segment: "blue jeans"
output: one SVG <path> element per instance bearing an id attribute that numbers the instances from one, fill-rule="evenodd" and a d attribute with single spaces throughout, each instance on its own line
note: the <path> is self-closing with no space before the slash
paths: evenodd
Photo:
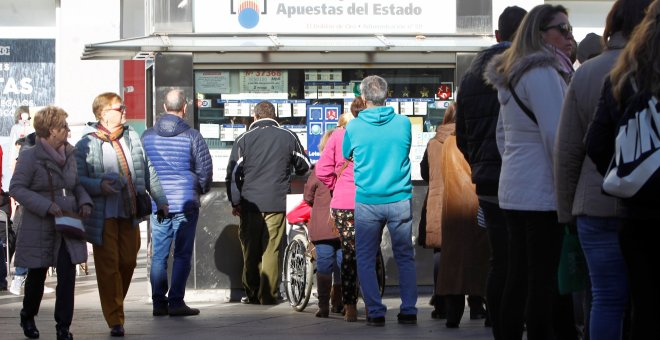
<path id="1" fill-rule="evenodd" d="M 154 308 L 168 307 L 178 307 L 184 304 L 185 287 L 191 268 L 191 261 L 195 236 L 196 226 L 200 210 L 179 213 L 170 213 L 160 224 L 157 220 L 156 214 L 151 214 L 152 233 L 151 237 L 152 243 L 152 262 L 150 274 L 153 304 Z M 168 280 L 167 265 L 171 247 L 174 240 L 173 265 L 171 279 L 171 286 L 168 294 Z"/>
<path id="2" fill-rule="evenodd" d="M 606 218 L 586 216 L 577 216 L 577 222 L 579 239 L 588 265 L 592 288 L 592 302 L 590 322 L 590 338 L 595 340 L 606 339 L 621 339 L 625 312 L 628 305 L 629 286 L 627 276 L 628 271 L 624 259 L 619 240 L 619 233 L 622 227 L 621 219 L 615 218 Z"/>
<path id="3" fill-rule="evenodd" d="M 400 314 L 417 315 L 417 310 L 416 306 L 417 298 L 416 271 L 412 235 L 412 201 L 408 199 L 403 201 L 376 205 L 364 204 L 356 202 L 355 210 L 356 250 L 358 273 L 362 293 L 370 318 L 381 317 L 385 316 L 386 306 L 382 304 L 375 266 L 377 253 L 380 246 L 383 227 L 387 225 L 391 239 L 394 258 L 398 266 L 401 302 L 400 309 Z"/>
<path id="4" fill-rule="evenodd" d="M 20 267 L 16 266 L 15 269 L 15 275 L 18 276 L 26 276 L 28 272 L 28 268 L 24 267 Z"/>
<path id="5" fill-rule="evenodd" d="M 337 245 L 321 241 L 320 243 L 315 243 L 317 267 L 317 272 L 321 274 L 325 274 L 329 275 L 334 273 L 339 264 L 341 264 L 342 258 L 342 251 L 340 246 L 339 241 L 335 242 Z M 339 277 L 339 283 L 341 282 Z"/>

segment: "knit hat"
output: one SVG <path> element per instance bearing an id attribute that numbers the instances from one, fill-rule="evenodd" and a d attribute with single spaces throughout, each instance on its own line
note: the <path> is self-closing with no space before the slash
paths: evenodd
<path id="1" fill-rule="evenodd" d="M 598 55 L 602 52 L 603 48 L 602 43 L 602 37 L 594 33 L 588 33 L 585 37 L 578 45 L 577 50 L 577 59 L 581 64 L 594 57 Z"/>

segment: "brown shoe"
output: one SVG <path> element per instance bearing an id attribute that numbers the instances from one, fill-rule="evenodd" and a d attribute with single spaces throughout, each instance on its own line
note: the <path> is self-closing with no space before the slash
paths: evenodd
<path id="1" fill-rule="evenodd" d="M 325 318 L 329 317 L 329 310 L 330 292 L 332 284 L 332 275 L 316 273 L 317 280 L 317 284 L 318 304 L 319 309 L 314 316 L 318 317 Z"/>
<path id="2" fill-rule="evenodd" d="M 342 300 L 342 288 L 341 284 L 335 284 L 332 286 L 331 293 L 331 311 L 332 313 L 343 314 L 343 310 L 344 308 Z"/>
<path id="3" fill-rule="evenodd" d="M 344 320 L 347 322 L 356 322 L 357 320 L 357 312 L 356 305 L 352 304 L 347 304 L 343 307 L 345 307 L 345 311 Z"/>

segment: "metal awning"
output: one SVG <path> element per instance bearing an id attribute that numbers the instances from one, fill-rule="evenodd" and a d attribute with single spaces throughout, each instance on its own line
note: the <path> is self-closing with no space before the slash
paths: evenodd
<path id="1" fill-rule="evenodd" d="M 385 52 L 412 53 L 455 52 L 477 52 L 495 43 L 492 35 L 453 34 L 441 35 L 364 35 L 272 34 L 160 34 L 136 38 L 90 44 L 86 44 L 81 60 L 120 59 L 148 59 L 156 52 L 209 52 L 220 53 L 243 52 Z"/>

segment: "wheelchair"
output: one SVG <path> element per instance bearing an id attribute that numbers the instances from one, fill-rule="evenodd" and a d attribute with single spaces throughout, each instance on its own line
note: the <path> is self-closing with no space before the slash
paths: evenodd
<path id="1" fill-rule="evenodd" d="M 316 271 L 314 253 L 314 245 L 309 239 L 309 235 L 306 223 L 299 222 L 290 225 L 289 231 L 287 235 L 288 244 L 285 249 L 282 277 L 286 298 L 293 309 L 297 311 L 302 312 L 306 307 L 310 299 Z M 376 270 L 381 296 L 384 294 L 386 277 L 384 260 L 380 250 L 379 250 L 376 263 Z"/>

